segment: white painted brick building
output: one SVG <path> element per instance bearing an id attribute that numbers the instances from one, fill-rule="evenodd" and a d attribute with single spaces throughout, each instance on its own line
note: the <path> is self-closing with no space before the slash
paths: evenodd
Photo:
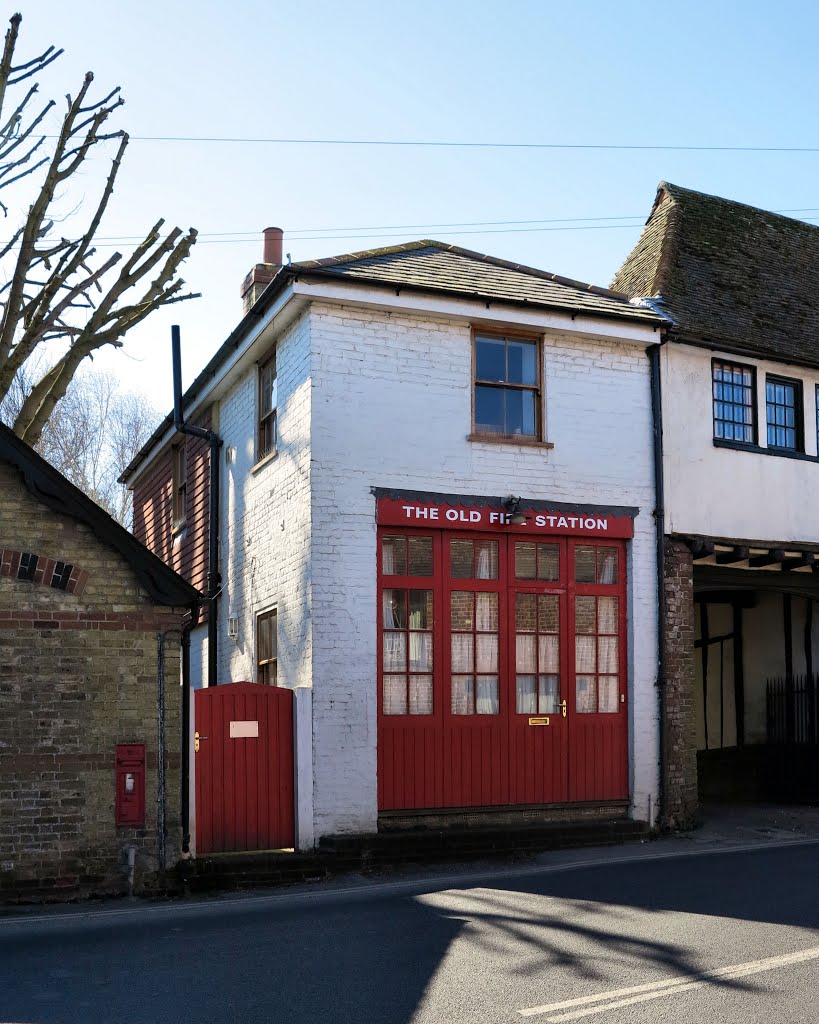
<path id="1" fill-rule="evenodd" d="M 657 604 L 651 397 L 647 350 L 660 341 L 663 319 L 620 296 L 434 243 L 414 244 L 315 264 L 256 268 L 254 281 L 273 279 L 255 305 L 184 398 L 188 419 L 209 408 L 213 429 L 222 437 L 218 683 L 258 679 L 257 618 L 275 609 L 278 685 L 296 689 L 297 844 L 304 849 L 328 834 L 374 832 L 390 822 L 450 815 L 454 819 L 476 809 L 526 814 L 526 821 L 553 814 L 617 811 L 648 820 L 658 797 Z M 576 760 L 607 742 L 622 743 L 622 790 L 579 776 Z M 260 367 L 275 353 L 276 452 L 259 459 Z M 469 784 L 453 804 L 452 759 L 482 749 L 504 781 Z M 482 531 L 397 525 L 384 510 L 405 500 L 443 526 L 472 510 Z M 553 602 L 562 623 L 551 633 L 523 624 L 528 602 Z M 417 575 L 390 566 L 405 539 L 434 554 Z M 387 622 L 380 609 L 425 595 L 431 609 Z M 484 625 L 475 611 L 470 625 L 456 627 L 455 606 L 459 599 L 495 610 Z M 166 423 L 130 479 L 136 483 L 174 434 Z M 599 548 L 581 526 L 600 522 L 624 531 Z M 623 600 L 622 629 L 615 635 L 600 623 L 604 610 Z M 455 569 L 455 543 L 475 553 L 467 579 Z M 590 639 L 581 636 L 581 601 L 597 611 Z M 554 558 L 558 568 L 523 570 L 523 557 Z M 515 749 L 532 748 L 535 768 L 515 767 Z M 503 371 L 480 385 L 489 358 L 503 360 Z M 401 768 L 390 761 L 389 745 L 401 741 Z M 560 652 L 560 668 L 546 670 L 547 651 Z M 413 771 L 429 776 L 407 796 Z M 536 537 L 537 524 L 551 511 L 552 526 Z M 517 510 L 529 517 L 517 527 L 507 519 Z M 592 558 L 591 576 L 582 578 L 581 559 Z M 528 777 L 515 781 L 515 774 L 544 776 L 533 790 Z M 590 649 L 596 662 L 579 671 Z"/>

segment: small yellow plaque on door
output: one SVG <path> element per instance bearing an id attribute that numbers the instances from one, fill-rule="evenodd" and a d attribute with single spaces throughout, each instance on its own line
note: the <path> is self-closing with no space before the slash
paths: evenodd
<path id="1" fill-rule="evenodd" d="M 540 717 L 529 717 L 528 722 L 530 726 L 550 726 L 550 717 L 546 716 L 542 716 Z"/>

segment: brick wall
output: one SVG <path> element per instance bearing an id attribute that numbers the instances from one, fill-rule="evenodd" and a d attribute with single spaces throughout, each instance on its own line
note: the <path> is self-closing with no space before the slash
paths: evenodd
<path id="1" fill-rule="evenodd" d="M 173 452 L 170 446 L 141 474 L 134 489 L 134 535 L 167 564 L 203 593 L 207 592 L 209 525 L 210 456 L 208 443 L 204 438 L 179 435 L 179 443 L 184 446 L 187 475 L 185 526 L 179 530 L 173 522 Z M 212 425 L 209 412 L 196 420 L 195 425 L 207 430 Z"/>
<path id="2" fill-rule="evenodd" d="M 695 699 L 693 562 L 691 552 L 683 542 L 666 538 L 665 559 L 665 622 L 663 639 L 665 662 L 665 710 L 663 728 L 665 795 L 661 825 L 672 828 L 688 825 L 697 811 L 697 781 Z"/>
<path id="3" fill-rule="evenodd" d="M 179 852 L 179 631 L 182 610 L 155 606 L 141 590 L 130 567 L 119 554 L 97 540 L 89 528 L 38 503 L 24 487 L 17 471 L 0 463 L 0 526 L 4 550 L 37 553 L 44 564 L 62 562 L 82 567 L 85 587 L 61 590 L 41 579 L 22 580 L 8 572 L 0 576 L 0 779 L 0 893 L 82 888 L 121 890 L 124 885 L 124 859 L 127 846 L 137 847 L 137 881 L 159 868 L 157 666 L 158 636 L 166 634 L 165 691 L 166 712 L 165 813 L 167 833 L 166 864 L 173 864 Z M 116 828 L 114 823 L 115 749 L 117 743 L 145 743 L 147 764 L 145 828 Z"/>
<path id="4" fill-rule="evenodd" d="M 278 684 L 292 688 L 311 684 L 312 647 L 310 538 L 311 534 L 311 412 L 310 335 L 307 315 L 303 315 L 281 334 L 276 348 L 278 441 L 276 456 L 257 465 L 256 438 L 258 385 L 255 366 L 240 379 L 218 405 L 218 429 L 230 459 L 224 463 L 221 484 L 221 534 L 220 538 L 222 589 L 220 597 L 219 682 L 256 680 L 256 648 L 255 623 L 258 613 L 277 607 L 278 640 Z M 226 622 L 230 612 L 239 618 L 239 636 L 227 637 Z M 267 353 L 259 352 L 260 361 Z"/>
<path id="5" fill-rule="evenodd" d="M 658 735 L 655 537 L 648 361 L 642 348 L 605 338 L 546 331 L 543 363 L 547 434 L 554 450 L 468 442 L 471 425 L 472 366 L 470 325 L 465 321 L 314 303 L 310 313 L 312 364 L 312 587 L 315 834 L 376 830 L 377 820 L 376 781 L 377 706 L 376 697 L 376 527 L 372 487 L 399 488 L 502 497 L 511 493 L 534 499 L 638 506 L 634 539 L 629 546 L 629 729 L 632 814 L 647 819 L 649 798 L 657 796 Z"/>

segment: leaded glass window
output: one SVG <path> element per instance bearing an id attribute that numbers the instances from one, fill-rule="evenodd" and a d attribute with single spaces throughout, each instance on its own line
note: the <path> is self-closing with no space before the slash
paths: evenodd
<path id="1" fill-rule="evenodd" d="M 712 363 L 713 385 L 713 426 L 715 438 L 742 442 L 751 444 L 755 443 L 755 370 L 750 367 L 717 361 Z"/>
<path id="2" fill-rule="evenodd" d="M 768 448 L 777 448 L 797 451 L 802 450 L 801 409 L 801 382 L 769 376 L 766 379 L 766 410 L 767 442 Z"/>

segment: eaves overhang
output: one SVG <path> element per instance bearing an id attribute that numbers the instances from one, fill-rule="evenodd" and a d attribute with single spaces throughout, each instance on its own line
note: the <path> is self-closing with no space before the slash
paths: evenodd
<path id="1" fill-rule="evenodd" d="M 281 268 L 252 307 L 226 339 L 183 395 L 183 409 L 189 417 L 202 399 L 210 393 L 217 379 L 242 353 L 251 337 L 255 340 L 274 306 L 283 306 L 282 299 L 289 288 L 293 299 L 297 291 L 306 298 L 322 298 L 329 301 L 339 301 L 342 297 L 331 294 L 334 286 L 351 295 L 369 289 L 388 295 L 410 294 L 419 298 L 427 296 L 433 299 L 451 299 L 479 306 L 485 316 L 490 309 L 503 309 L 547 313 L 566 319 L 569 323 L 577 321 L 590 325 L 597 321 L 625 324 L 647 336 L 665 332 L 671 325 L 669 318 L 654 310 L 636 306 L 632 317 L 627 309 L 617 313 L 573 307 L 561 304 L 535 301 L 412 283 L 396 283 L 362 275 L 350 277 L 328 270 L 293 264 Z M 129 485 L 141 467 L 152 459 L 158 450 L 174 436 L 173 413 L 169 412 L 118 479 L 121 484 Z M 297 288 L 300 282 L 322 285 L 331 290 L 313 294 Z"/>
<path id="2" fill-rule="evenodd" d="M 758 348 L 746 346 L 732 339 L 716 338 L 683 330 L 669 326 L 667 335 L 670 342 L 737 356 L 743 359 L 749 359 L 819 371 L 819 360 L 810 358 L 802 359 L 772 351 L 762 351 Z"/>

